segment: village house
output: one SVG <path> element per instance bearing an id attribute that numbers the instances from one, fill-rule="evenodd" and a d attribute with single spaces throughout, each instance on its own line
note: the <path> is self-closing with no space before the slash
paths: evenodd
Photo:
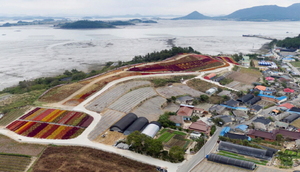
<path id="1" fill-rule="evenodd" d="M 256 115 L 260 113 L 262 110 L 263 109 L 262 106 L 258 105 L 252 105 L 250 108 L 249 112 L 252 114 L 256 114 Z"/>
<path id="2" fill-rule="evenodd" d="M 210 133 L 211 126 L 210 126 L 201 120 L 200 120 L 196 122 L 193 122 L 189 127 L 190 130 L 199 131 L 197 132 L 205 133 L 207 135 L 211 134 Z"/>

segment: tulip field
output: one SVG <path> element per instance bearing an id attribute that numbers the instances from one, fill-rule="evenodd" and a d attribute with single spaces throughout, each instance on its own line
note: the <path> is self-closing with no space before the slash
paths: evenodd
<path id="1" fill-rule="evenodd" d="M 81 134 L 90 124 L 93 120 L 93 117 L 81 112 L 69 111 L 56 109 L 36 108 L 26 114 L 22 116 L 17 120 L 8 125 L 6 128 L 20 135 L 37 138 L 50 139 L 69 139 L 74 138 Z"/>
<path id="2" fill-rule="evenodd" d="M 213 67 L 222 66 L 223 64 L 223 60 L 217 59 L 210 56 L 194 54 L 191 54 L 176 60 L 171 61 L 171 60 L 166 61 L 162 61 L 162 62 L 158 64 L 154 64 L 138 66 L 129 69 L 129 71 L 143 71 L 152 72 L 173 71 L 194 71 L 201 70 Z"/>

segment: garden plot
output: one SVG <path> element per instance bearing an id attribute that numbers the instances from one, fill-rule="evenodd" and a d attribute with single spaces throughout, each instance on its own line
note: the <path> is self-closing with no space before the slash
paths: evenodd
<path id="1" fill-rule="evenodd" d="M 190 95 L 194 97 L 199 97 L 199 96 L 204 94 L 204 93 L 187 86 L 188 85 L 180 84 L 175 84 L 170 87 L 166 86 L 167 87 L 160 87 L 155 90 L 162 96 L 166 98 L 171 98 L 173 96 L 186 95 Z"/>
<path id="2" fill-rule="evenodd" d="M 94 140 L 99 136 L 105 132 L 109 127 L 118 121 L 121 117 L 125 115 L 125 113 L 120 112 L 112 110 L 107 110 L 102 114 L 102 118 L 101 119 L 98 123 L 94 129 L 88 136 L 88 137 L 90 140 Z"/>
<path id="3" fill-rule="evenodd" d="M 249 89 L 253 88 L 253 85 L 246 84 L 241 82 L 235 81 L 232 82 L 224 86 L 226 86 L 237 90 L 244 91 L 245 91 Z"/>
<path id="4" fill-rule="evenodd" d="M 143 87 L 145 88 L 140 88 L 130 92 L 126 94 L 121 97 L 116 101 L 108 107 L 108 108 L 122 112 L 128 113 L 129 112 L 135 107 L 142 102 L 152 97 L 157 95 L 153 88 L 149 87 Z"/>
<path id="5" fill-rule="evenodd" d="M 99 113 L 105 109 L 108 106 L 115 101 L 120 97 L 131 90 L 132 89 L 143 86 L 149 85 L 152 84 L 148 81 L 128 81 L 130 82 L 123 83 L 118 85 L 113 88 L 108 90 L 100 95 L 95 99 L 86 107 L 88 110 L 95 111 Z"/>
<path id="6" fill-rule="evenodd" d="M 166 101 L 167 100 L 159 96 L 157 96 L 145 101 L 142 105 L 135 109 L 133 112 L 134 113 L 139 117 L 144 117 L 148 119 L 150 121 L 154 121 L 158 120 L 159 116 L 164 113 L 163 112 L 161 108 L 162 106 Z"/>
<path id="7" fill-rule="evenodd" d="M 185 149 L 186 148 L 188 147 L 192 140 L 186 139 L 187 135 L 186 133 L 178 131 L 175 131 L 167 129 L 164 129 L 160 131 L 159 134 L 158 140 L 160 140 L 163 144 L 166 149 L 170 149 L 173 146 L 179 146 Z"/>

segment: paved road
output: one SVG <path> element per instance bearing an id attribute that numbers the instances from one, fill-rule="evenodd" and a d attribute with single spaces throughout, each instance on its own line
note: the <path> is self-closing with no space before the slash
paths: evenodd
<path id="1" fill-rule="evenodd" d="M 184 161 L 182 165 L 178 168 L 177 172 L 188 172 L 190 171 L 205 158 L 206 155 L 210 153 L 216 144 L 220 134 L 221 130 L 222 129 L 218 127 L 215 133 L 201 149 L 189 160 L 188 161 Z"/>

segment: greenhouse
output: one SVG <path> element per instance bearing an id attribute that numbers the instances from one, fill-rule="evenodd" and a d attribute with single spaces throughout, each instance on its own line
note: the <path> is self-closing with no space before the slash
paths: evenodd
<path id="1" fill-rule="evenodd" d="M 156 121 L 152 121 L 151 123 L 146 126 L 146 128 L 141 132 L 144 134 L 148 136 L 153 138 L 160 129 L 161 128 L 161 124 L 160 123 Z"/>
<path id="2" fill-rule="evenodd" d="M 235 144 L 228 142 L 221 141 L 218 149 L 221 150 L 230 152 L 244 155 L 258 158 L 262 159 L 266 159 L 268 160 L 272 158 L 273 157 L 267 156 L 267 150 L 261 149 L 245 146 Z"/>
<path id="3" fill-rule="evenodd" d="M 137 116 L 133 113 L 129 113 L 126 115 L 113 125 L 110 127 L 110 131 L 117 131 L 121 133 L 123 133 L 127 128 L 128 127 L 137 119 Z"/>
<path id="4" fill-rule="evenodd" d="M 212 153 L 212 154 L 207 155 L 207 159 L 210 161 L 221 163 L 225 164 L 232 165 L 239 167 L 245 168 L 247 169 L 254 170 L 256 167 L 255 163 L 242 160 L 234 159 L 235 158 L 230 158 L 228 157 L 215 154 Z"/>
<path id="5" fill-rule="evenodd" d="M 135 131 L 140 131 L 146 127 L 146 126 L 149 122 L 147 118 L 143 117 L 140 117 L 132 123 L 124 132 L 124 135 L 128 135 Z"/>

